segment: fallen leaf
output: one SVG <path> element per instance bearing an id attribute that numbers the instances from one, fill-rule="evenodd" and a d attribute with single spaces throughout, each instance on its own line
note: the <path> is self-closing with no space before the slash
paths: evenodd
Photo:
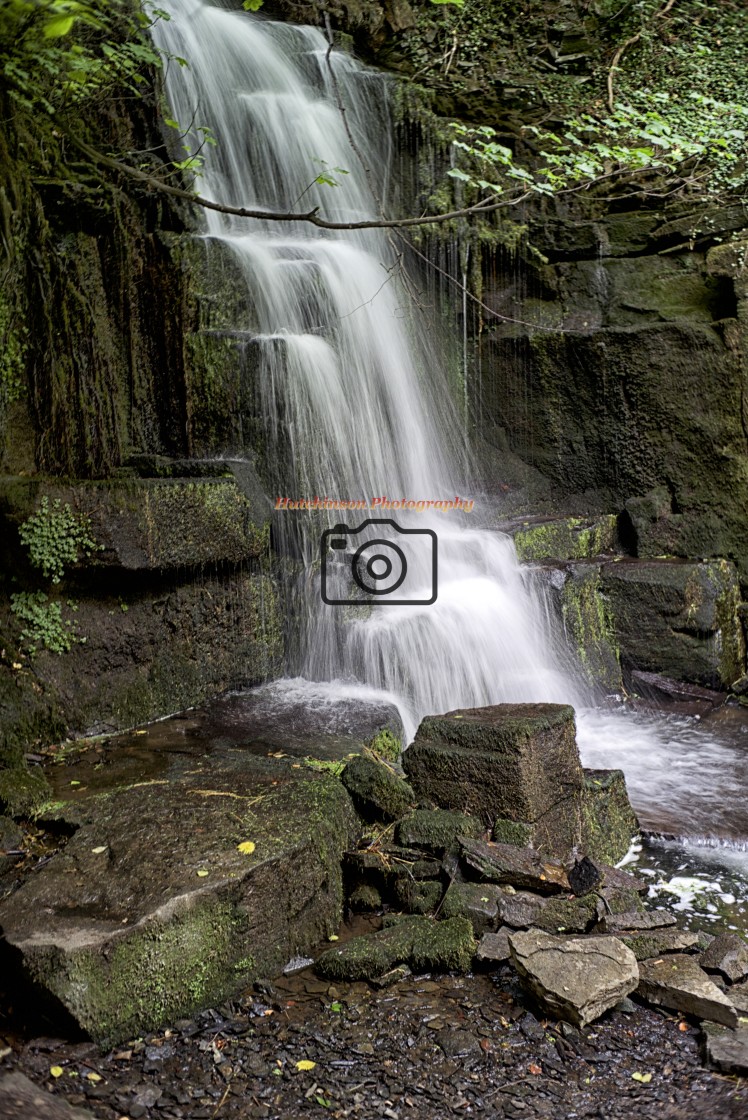
<path id="1" fill-rule="evenodd" d="M 684 1032 L 688 1031 L 688 1026 L 687 1022 L 683 1021 L 681 1021 L 678 1025 L 678 1027 L 679 1031 Z"/>
<path id="2" fill-rule="evenodd" d="M 23 668 L 22 664 L 17 662 L 13 662 L 11 667 L 15 670 L 19 670 Z"/>
<path id="3" fill-rule="evenodd" d="M 243 854 L 250 855 L 255 851 L 256 845 L 253 841 L 245 841 L 237 845 L 237 850 Z"/>
<path id="4" fill-rule="evenodd" d="M 528 1067 L 529 1072 L 533 1075 L 538 1075 L 542 1074 L 542 1067 L 534 1063 L 530 1063 Z"/>
<path id="5" fill-rule="evenodd" d="M 86 1074 L 86 1079 L 94 1083 L 100 1082 L 103 1078 L 97 1073 L 92 1071 Z"/>
<path id="6" fill-rule="evenodd" d="M 80 786 L 80 781 L 76 780 L 71 780 L 69 784 L 72 786 Z"/>
<path id="7" fill-rule="evenodd" d="M 198 877 L 206 877 L 209 875 L 209 871 L 206 869 L 200 868 L 202 869 L 198 869 L 197 874 Z"/>
<path id="8" fill-rule="evenodd" d="M 96 847 L 92 849 L 92 854 L 101 854 L 107 851 L 108 845 L 102 845 Z"/>
<path id="9" fill-rule="evenodd" d="M 330 942 L 335 942 L 339 940 L 339 936 L 334 934 L 332 934 L 326 939 Z"/>
<path id="10" fill-rule="evenodd" d="M 648 1084 L 652 1079 L 652 1072 L 643 1074 L 637 1071 L 631 1074 L 632 1079 L 644 1084 Z"/>
<path id="11" fill-rule="evenodd" d="M 305 1059 L 296 1062 L 296 1066 L 297 1070 L 302 1071 L 307 1071 L 311 1070 L 316 1067 L 316 1062 L 309 1060 Z"/>
<path id="12" fill-rule="evenodd" d="M 63 1075 L 64 1071 L 62 1067 L 58 1065 L 54 1065 L 50 1067 L 50 1075 L 55 1078 L 59 1078 Z"/>
<path id="13" fill-rule="evenodd" d="M 113 1060 L 122 1061 L 128 1061 L 132 1058 L 133 1050 L 124 1050 L 118 1052 L 113 1055 Z"/>
<path id="14" fill-rule="evenodd" d="M 136 732 L 133 733 L 138 736 L 147 735 L 149 731 L 142 729 L 134 731 Z"/>
<path id="15" fill-rule="evenodd" d="M 337 1013 L 341 1013 L 343 1009 L 342 1004 L 338 1001 L 333 1001 L 330 1006 L 330 1011 Z"/>

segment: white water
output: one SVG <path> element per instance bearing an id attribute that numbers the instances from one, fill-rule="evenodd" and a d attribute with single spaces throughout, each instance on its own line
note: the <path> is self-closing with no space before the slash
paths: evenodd
<path id="1" fill-rule="evenodd" d="M 308 225 L 234 218 L 205 211 L 205 237 L 221 244 L 240 264 L 255 327 L 246 336 L 257 349 L 270 456 L 279 465 L 278 494 L 293 497 L 442 499 L 465 493 L 459 416 L 451 403 L 434 326 L 407 291 L 398 263 L 399 242 L 381 230 L 327 233 Z M 306 571 L 296 599 L 303 621 L 294 670 L 319 686 L 320 696 L 349 695 L 352 681 L 397 702 L 409 740 L 424 713 L 510 701 L 545 701 L 573 703 L 578 710 L 580 748 L 585 765 L 623 765 L 637 806 L 655 826 L 657 803 L 666 804 L 684 832 L 709 833 L 709 807 L 725 788 L 705 775 L 730 764 L 714 740 L 663 720 L 657 725 L 590 709 L 593 699 L 577 680 L 540 599 L 531 590 L 508 537 L 470 528 L 470 515 L 394 514 L 403 527 L 435 530 L 439 540 L 439 597 L 433 605 L 356 608 L 326 605 L 319 598 L 319 534 L 330 524 L 318 512 L 277 514 L 279 538 L 298 534 Z M 173 114 L 184 125 L 210 125 L 218 146 L 204 148 L 205 166 L 197 185 L 201 195 L 227 203 L 271 210 L 319 210 L 326 218 L 345 221 L 377 217 L 376 199 L 389 195 L 387 81 L 338 51 L 327 57 L 327 43 L 319 31 L 274 23 L 193 0 L 168 0 L 174 17 L 155 29 L 159 47 L 190 62 L 186 69 L 170 63 L 166 83 Z M 415 598 L 428 598 L 429 562 L 417 549 L 410 553 L 409 587 Z M 336 84 L 344 99 L 346 119 L 367 172 L 351 144 L 337 100 Z M 344 599 L 348 586 L 338 569 L 333 584 Z M 367 514 L 336 514 L 353 527 Z M 336 187 L 313 182 L 320 172 L 335 179 Z M 195 132 L 187 142 L 194 150 L 201 141 Z"/>
<path id="2" fill-rule="evenodd" d="M 207 236 L 223 243 L 240 262 L 257 326 L 252 338 L 259 349 L 264 410 L 276 459 L 290 465 L 279 481 L 284 496 L 301 497 L 444 499 L 464 492 L 458 413 L 451 404 L 429 316 L 416 310 L 400 275 L 397 243 L 382 230 L 328 234 L 308 225 L 237 219 L 206 211 Z M 318 30 L 272 23 L 191 0 L 172 4 L 173 19 L 157 28 L 157 41 L 166 51 L 189 60 L 189 67 L 169 66 L 167 92 L 176 120 L 210 125 L 218 144 L 201 152 L 207 162 L 197 186 L 204 196 L 240 206 L 281 210 L 318 208 L 327 219 L 360 220 L 377 216 L 375 198 L 387 194 L 386 80 L 337 51 L 327 56 L 328 43 Z M 469 528 L 470 514 L 396 514 L 398 524 L 439 534 L 438 599 L 432 606 L 379 606 L 359 611 L 322 604 L 314 575 L 320 533 L 328 524 L 318 513 L 282 514 L 281 519 L 303 518 L 302 547 L 308 573 L 301 600 L 305 621 L 298 667 L 311 680 L 354 678 L 399 697 L 408 737 L 426 712 L 504 701 L 576 701 L 583 692 L 562 669 L 563 652 L 553 647 L 544 607 L 530 592 L 509 539 L 501 535 Z M 422 537 L 404 542 L 409 567 L 407 588 L 415 599 L 427 599 L 431 567 Z M 336 84 L 345 100 L 347 121 L 370 177 L 352 148 L 337 101 Z M 339 185 L 314 184 L 322 169 Z M 368 514 L 335 515 L 354 526 Z M 344 573 L 337 571 L 335 585 L 345 599 Z"/>

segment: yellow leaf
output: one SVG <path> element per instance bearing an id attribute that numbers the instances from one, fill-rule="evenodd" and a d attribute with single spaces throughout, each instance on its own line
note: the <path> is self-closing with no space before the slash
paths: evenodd
<path id="1" fill-rule="evenodd" d="M 209 871 L 206 869 L 201 868 L 197 872 L 197 876 L 200 877 L 206 877 L 209 875 Z"/>
<path id="2" fill-rule="evenodd" d="M 334 934 L 333 934 L 329 936 L 327 940 L 330 942 L 335 942 L 339 940 L 339 936 Z"/>
<path id="3" fill-rule="evenodd" d="M 57 1078 L 61 1077 L 63 1075 L 64 1071 L 62 1067 L 58 1065 L 54 1065 L 50 1067 L 50 1073 L 52 1077 Z"/>
<path id="4" fill-rule="evenodd" d="M 243 854 L 251 855 L 255 850 L 256 846 L 254 842 L 250 841 L 245 841 L 237 845 L 237 850 Z"/>
<path id="5" fill-rule="evenodd" d="M 102 1080 L 101 1076 L 97 1073 L 92 1071 L 87 1074 L 86 1075 L 87 1080 L 96 1083 Z"/>
<path id="6" fill-rule="evenodd" d="M 91 850 L 93 854 L 101 854 L 107 851 L 107 845 L 104 845 L 95 847 Z"/>
<path id="7" fill-rule="evenodd" d="M 300 1071 L 308 1071 L 313 1069 L 316 1065 L 315 1061 L 307 1060 L 301 1060 L 296 1063 L 296 1068 Z"/>
<path id="8" fill-rule="evenodd" d="M 647 1073 L 643 1074 L 637 1071 L 631 1075 L 633 1079 L 641 1083 L 645 1084 L 649 1083 L 652 1079 L 652 1073 Z"/>

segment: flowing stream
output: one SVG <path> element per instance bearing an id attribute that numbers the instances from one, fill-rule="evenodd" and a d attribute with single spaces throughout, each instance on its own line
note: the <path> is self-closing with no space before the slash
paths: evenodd
<path id="1" fill-rule="evenodd" d="M 324 690 L 357 682 L 397 702 L 409 741 L 424 713 L 510 701 L 570 702 L 578 711 L 580 748 L 586 765 L 624 766 L 636 806 L 650 827 L 665 827 L 657 821 L 658 806 L 666 804 L 678 831 L 707 835 L 715 792 L 704 779 L 703 762 L 711 749 L 718 767 L 731 763 L 736 751 L 693 725 L 627 719 L 595 704 L 552 625 L 543 601 L 518 563 L 512 541 L 501 534 L 473 528 L 476 513 L 421 510 L 388 513 L 279 511 L 276 538 L 301 553 L 304 566 L 295 604 L 302 621 L 292 672 Z M 205 210 L 204 236 L 234 256 L 244 280 L 253 323 L 245 344 L 254 347 L 269 446 L 280 496 L 368 501 L 376 496 L 422 501 L 472 497 L 465 493 L 466 462 L 459 415 L 451 401 L 438 333 L 428 314 L 418 310 L 401 267 L 402 246 L 396 235 L 380 229 L 325 232 L 309 224 L 239 218 Z M 187 133 L 184 143 L 204 161 L 197 187 L 205 198 L 264 211 L 318 210 L 328 221 L 353 222 L 376 218 L 395 188 L 388 178 L 390 135 L 388 79 L 329 46 L 320 30 L 277 23 L 194 0 L 167 0 L 172 17 L 154 28 L 158 47 L 189 65 L 168 64 L 167 91 L 173 115 Z M 404 535 L 384 525 L 345 537 L 376 562 L 363 572 L 386 588 L 387 566 L 407 556 L 406 604 L 350 605 L 352 546 L 329 560 L 327 591 L 343 602 L 329 606 L 320 596 L 320 534 L 338 521 L 353 530 L 370 515 L 395 518 Z M 438 598 L 430 604 L 433 542 L 424 529 L 438 537 Z M 729 835 L 748 836 L 748 821 L 732 821 Z M 218 143 L 205 146 L 199 129 L 208 125 Z"/>

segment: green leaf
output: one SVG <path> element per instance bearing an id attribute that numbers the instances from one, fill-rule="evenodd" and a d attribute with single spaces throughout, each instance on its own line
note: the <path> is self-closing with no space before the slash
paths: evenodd
<path id="1" fill-rule="evenodd" d="M 46 24 L 43 30 L 43 34 L 45 38 L 58 38 L 67 35 L 73 27 L 76 17 L 68 15 L 54 17 Z"/>
<path id="2" fill-rule="evenodd" d="M 259 10 L 263 6 L 264 0 L 243 0 L 243 5 L 244 10 L 254 12 Z"/>

